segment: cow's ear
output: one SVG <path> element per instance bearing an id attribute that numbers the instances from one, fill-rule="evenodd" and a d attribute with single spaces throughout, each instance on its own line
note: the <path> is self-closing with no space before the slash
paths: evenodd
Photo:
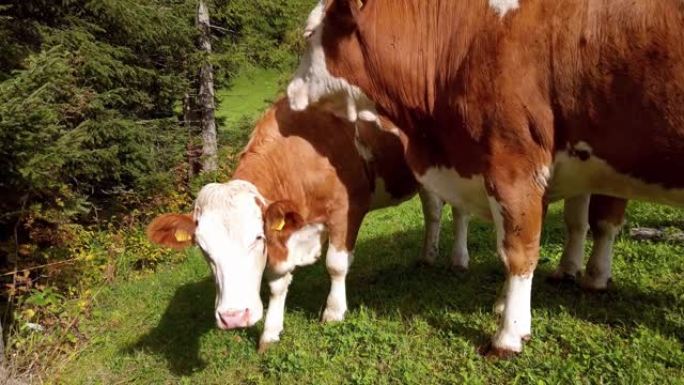
<path id="1" fill-rule="evenodd" d="M 300 228 L 304 225 L 304 221 L 295 203 L 288 200 L 282 200 L 271 203 L 265 210 L 264 217 L 265 232 L 269 235 L 276 235 L 279 233 L 290 233 Z"/>
<path id="2" fill-rule="evenodd" d="M 292 233 L 298 230 L 304 226 L 304 221 L 296 205 L 292 201 L 284 200 L 271 203 L 264 212 L 264 230 L 266 237 L 268 264 L 272 269 L 288 259 L 288 250 L 286 244 Z"/>
<path id="3" fill-rule="evenodd" d="M 187 247 L 193 245 L 196 225 L 191 215 L 185 214 L 165 214 L 156 218 L 148 225 L 146 233 L 150 241 L 157 244 L 177 249 L 182 249 Z"/>

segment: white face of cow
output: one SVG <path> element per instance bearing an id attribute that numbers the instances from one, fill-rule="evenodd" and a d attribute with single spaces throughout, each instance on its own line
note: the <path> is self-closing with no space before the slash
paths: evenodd
<path id="1" fill-rule="evenodd" d="M 198 194 L 194 216 L 197 223 L 195 234 L 196 243 L 201 247 L 212 270 L 215 280 L 217 293 L 216 298 L 215 316 L 218 327 L 222 329 L 229 329 L 252 326 L 263 317 L 263 305 L 259 294 L 262 275 L 266 265 L 267 258 L 262 211 L 257 201 L 263 202 L 263 198 L 252 184 L 237 180 L 226 184 L 208 184 Z"/>
<path id="2" fill-rule="evenodd" d="M 319 1 L 318 5 L 311 12 L 306 23 L 304 35 L 308 42 L 308 47 L 302 58 L 293 79 L 288 86 L 287 91 L 291 109 L 298 111 L 305 110 L 310 104 L 321 103 L 322 107 L 337 115 L 342 116 L 353 122 L 359 118 L 366 121 L 375 121 L 377 117 L 374 105 L 366 95 L 357 87 L 351 84 L 342 78 L 333 76 L 328 70 L 326 62 L 326 56 L 322 42 L 324 23 L 326 13 L 324 1 Z"/>

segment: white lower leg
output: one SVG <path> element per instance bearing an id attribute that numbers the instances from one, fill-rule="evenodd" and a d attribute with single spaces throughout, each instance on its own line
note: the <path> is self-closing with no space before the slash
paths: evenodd
<path id="1" fill-rule="evenodd" d="M 588 228 L 588 211 L 590 196 L 589 194 L 570 198 L 565 200 L 564 209 L 564 215 L 566 227 L 566 240 L 564 250 L 558 267 L 554 273 L 552 273 L 552 277 L 559 279 L 567 277 L 574 277 L 580 272 L 584 255 L 584 248 L 585 240 Z"/>
<path id="2" fill-rule="evenodd" d="M 285 302 L 289 285 L 292 279 L 292 275 L 288 273 L 269 282 L 270 291 L 271 291 L 268 307 L 264 323 L 264 329 L 260 339 L 260 346 L 264 347 L 269 343 L 278 341 L 283 328 L 284 320 Z"/>
<path id="3" fill-rule="evenodd" d="M 353 257 L 352 253 L 346 250 L 337 250 L 334 246 L 330 245 L 326 257 L 326 266 L 331 279 L 331 286 L 329 295 L 327 299 L 327 303 L 322 318 L 323 322 L 338 321 L 343 320 L 347 309 L 346 294 L 346 286 L 345 282 L 348 269 L 351 264 Z"/>
<path id="4" fill-rule="evenodd" d="M 609 222 L 599 222 L 597 228 L 593 230 L 594 243 L 591 255 L 587 264 L 586 271 L 581 280 L 581 284 L 584 288 L 599 290 L 606 289 L 612 274 L 612 259 L 614 240 L 621 227 Z"/>
<path id="5" fill-rule="evenodd" d="M 533 273 L 526 276 L 520 276 L 510 275 L 507 280 L 507 292 L 504 312 L 497 332 L 493 338 L 492 344 L 495 348 L 508 351 L 517 352 L 522 352 L 522 341 L 531 335 L 531 292 Z"/>
<path id="6" fill-rule="evenodd" d="M 457 208 L 452 206 L 453 225 L 454 235 L 454 241 L 451 256 L 451 261 L 452 267 L 462 269 L 467 269 L 469 264 L 469 255 L 467 241 L 469 219 L 469 215 Z"/>
<path id="7" fill-rule="evenodd" d="M 425 225 L 425 229 L 423 247 L 421 251 L 420 260 L 429 264 L 434 264 L 439 253 L 439 244 L 441 217 L 444 202 L 434 194 L 422 188 L 420 188 L 419 195 L 422 206 Z"/>

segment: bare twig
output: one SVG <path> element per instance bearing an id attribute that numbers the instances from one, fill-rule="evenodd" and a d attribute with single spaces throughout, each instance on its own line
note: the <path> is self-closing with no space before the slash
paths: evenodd
<path id="1" fill-rule="evenodd" d="M 229 29 L 221 27 L 212 24 L 211 23 L 210 28 L 218 30 L 224 32 L 236 33 L 236 31 Z"/>
<path id="2" fill-rule="evenodd" d="M 671 242 L 684 243 L 684 232 L 676 230 L 672 231 L 659 229 L 640 227 L 630 229 L 630 235 L 633 239 L 637 240 L 662 241 Z"/>
<path id="3" fill-rule="evenodd" d="M 71 263 L 79 260 L 83 258 L 73 258 L 68 260 L 58 261 L 50 263 L 34 266 L 27 268 L 21 269 L 21 271 L 31 271 L 42 268 L 57 265 L 69 263 Z M 0 277 L 14 275 L 16 279 L 16 276 L 18 273 L 16 266 L 14 271 L 2 274 L 0 274 Z M 16 284 L 16 280 L 14 282 L 14 284 Z"/>

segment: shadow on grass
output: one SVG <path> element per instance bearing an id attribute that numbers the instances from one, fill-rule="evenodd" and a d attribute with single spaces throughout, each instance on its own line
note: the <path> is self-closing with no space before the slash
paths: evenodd
<path id="1" fill-rule="evenodd" d="M 178 288 L 169 303 L 158 325 L 149 333 L 140 338 L 135 344 L 125 349 L 126 353 L 131 354 L 137 351 L 144 351 L 164 356 L 168 363 L 168 367 L 176 375 L 187 375 L 197 370 L 204 368 L 205 364 L 199 356 L 200 346 L 199 341 L 201 337 L 215 326 L 213 313 L 214 299 L 214 284 L 212 278 L 208 277 L 198 282 L 186 284 Z"/>
<path id="2" fill-rule="evenodd" d="M 503 269 L 499 260 L 493 253 L 494 240 L 488 225 L 474 224 L 472 240 L 478 244 L 471 244 L 471 269 L 466 273 L 455 273 L 446 269 L 444 259 L 435 267 L 416 267 L 415 260 L 422 237 L 421 228 L 386 236 L 363 240 L 357 245 L 356 259 L 347 280 L 349 309 L 353 311 L 360 306 L 367 307 L 380 316 L 420 317 L 442 332 L 457 334 L 466 338 L 476 347 L 487 342 L 489 338 L 481 327 L 454 320 L 447 315 L 450 311 L 491 314 L 491 309 L 504 278 Z M 612 327 L 619 326 L 627 333 L 642 325 L 684 342 L 684 329 L 679 322 L 666 316 L 667 309 L 678 305 L 680 301 L 675 293 L 644 289 L 619 282 L 607 293 L 587 293 L 570 284 L 552 284 L 545 281 L 554 266 L 547 262 L 538 267 L 533 290 L 533 310 L 546 309 L 550 314 L 568 311 L 576 318 Z M 184 285 L 177 289 L 157 327 L 138 341 L 129 351 L 144 350 L 164 355 L 173 374 L 186 374 L 205 367 L 199 355 L 200 337 L 214 327 L 213 311 L 214 286 L 210 277 L 199 282 Z M 312 319 L 318 319 L 325 303 L 330 282 L 322 262 L 314 266 L 300 269 L 296 272 L 287 298 L 287 309 L 303 312 Z M 248 335 L 256 347 L 259 330 L 253 328 Z M 546 243 L 557 243 L 561 237 L 545 237 Z M 445 244 L 450 244 L 450 237 L 445 230 Z M 560 218 L 549 218 L 555 225 Z M 449 248 L 442 247 L 443 254 Z M 267 299 L 262 289 L 262 298 Z M 286 319 L 285 334 L 288 328 Z"/>

